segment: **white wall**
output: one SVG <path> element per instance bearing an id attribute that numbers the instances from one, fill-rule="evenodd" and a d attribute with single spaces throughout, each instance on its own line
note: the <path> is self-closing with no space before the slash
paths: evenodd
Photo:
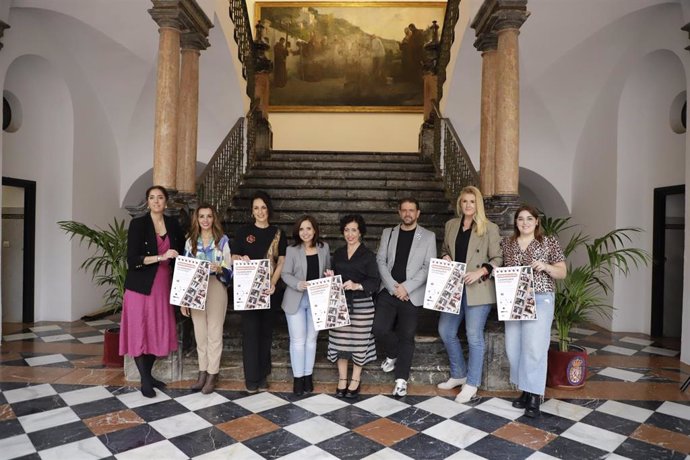
<path id="1" fill-rule="evenodd" d="M 623 86 L 618 113 L 617 190 L 616 227 L 641 227 L 644 233 L 635 236 L 633 244 L 651 253 L 653 244 L 653 200 L 654 188 L 683 184 L 685 180 L 685 134 L 675 134 L 671 129 L 669 113 L 674 97 L 686 88 L 686 78 L 682 64 L 677 55 L 667 50 L 660 50 L 643 57 L 630 73 Z M 613 314 L 612 328 L 616 330 L 649 332 L 651 325 L 651 285 L 652 269 L 651 265 L 632 272 L 628 277 L 618 276 L 615 282 L 614 304 L 617 308 Z"/>

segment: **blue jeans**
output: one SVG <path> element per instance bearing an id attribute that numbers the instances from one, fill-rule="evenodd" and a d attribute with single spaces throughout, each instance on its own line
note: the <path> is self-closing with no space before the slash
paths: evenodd
<path id="1" fill-rule="evenodd" d="M 312 374 L 315 360 L 317 337 L 318 334 L 314 327 L 308 295 L 305 291 L 300 301 L 298 310 L 294 315 L 286 314 L 290 340 L 290 354 L 293 376 L 297 378 Z"/>
<path id="2" fill-rule="evenodd" d="M 460 311 L 457 315 L 452 313 L 442 312 L 439 320 L 438 331 L 447 351 L 450 364 L 450 377 L 456 379 L 467 377 L 467 384 L 477 387 L 481 384 L 485 347 L 484 336 L 484 329 L 487 318 L 491 310 L 491 305 L 467 306 L 466 292 L 463 292 Z M 458 330 L 464 318 L 469 350 L 469 356 L 466 363 L 458 335 Z"/>
<path id="3" fill-rule="evenodd" d="M 551 329 L 554 313 L 554 293 L 536 293 L 537 320 L 505 321 L 505 346 L 510 365 L 510 381 L 523 391 L 540 395 L 544 394 L 546 379 L 548 350 L 550 345 Z"/>

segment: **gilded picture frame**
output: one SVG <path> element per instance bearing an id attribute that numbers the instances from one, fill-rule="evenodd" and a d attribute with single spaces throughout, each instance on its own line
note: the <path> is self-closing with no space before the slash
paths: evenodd
<path id="1" fill-rule="evenodd" d="M 255 18 L 263 24 L 262 40 L 270 46 L 266 55 L 275 63 L 270 78 L 269 112 L 394 112 L 423 113 L 422 61 L 424 53 L 423 47 L 431 38 L 431 25 L 434 20 L 441 28 L 445 10 L 446 2 L 255 2 Z"/>

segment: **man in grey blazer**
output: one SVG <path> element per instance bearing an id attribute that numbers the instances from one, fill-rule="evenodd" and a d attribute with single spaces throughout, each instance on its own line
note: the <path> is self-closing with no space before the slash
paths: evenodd
<path id="1" fill-rule="evenodd" d="M 418 201 L 413 198 L 405 198 L 399 201 L 398 207 L 401 223 L 393 228 L 388 228 L 383 231 L 377 254 L 377 263 L 382 281 L 381 288 L 376 300 L 376 311 L 372 330 L 381 351 L 386 357 L 381 366 L 385 373 L 395 370 L 395 384 L 393 395 L 400 397 L 407 395 L 407 382 L 414 352 L 418 315 L 418 308 L 422 305 L 430 259 L 436 257 L 436 243 L 435 234 L 417 224 L 421 212 Z"/>

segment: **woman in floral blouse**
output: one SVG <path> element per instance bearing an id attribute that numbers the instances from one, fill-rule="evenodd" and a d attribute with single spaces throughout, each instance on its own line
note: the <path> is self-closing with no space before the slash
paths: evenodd
<path id="1" fill-rule="evenodd" d="M 181 314 L 192 317 L 197 347 L 199 374 L 197 382 L 191 386 L 191 390 L 208 394 L 214 391 L 218 379 L 220 363 L 223 346 L 223 328 L 228 302 L 226 285 L 230 278 L 231 257 L 229 239 L 222 231 L 219 218 L 214 207 L 209 204 L 202 204 L 194 212 L 190 231 L 185 246 L 185 256 L 192 257 L 210 262 L 211 277 L 209 279 L 205 310 L 201 310 L 182 307 Z"/>
<path id="2" fill-rule="evenodd" d="M 550 344 L 551 327 L 554 314 L 555 286 L 554 280 L 566 277 L 565 257 L 559 243 L 554 236 L 543 236 L 538 212 L 533 206 L 523 205 L 515 212 L 514 227 L 514 234 L 502 242 L 504 266 L 531 266 L 533 270 L 535 297 L 537 314 L 537 320 L 505 321 L 505 344 L 510 366 L 510 381 L 523 391 L 521 396 L 512 402 L 513 407 L 525 409 L 525 416 L 536 417 L 541 413 L 539 407 L 545 390 L 548 348 Z"/>

